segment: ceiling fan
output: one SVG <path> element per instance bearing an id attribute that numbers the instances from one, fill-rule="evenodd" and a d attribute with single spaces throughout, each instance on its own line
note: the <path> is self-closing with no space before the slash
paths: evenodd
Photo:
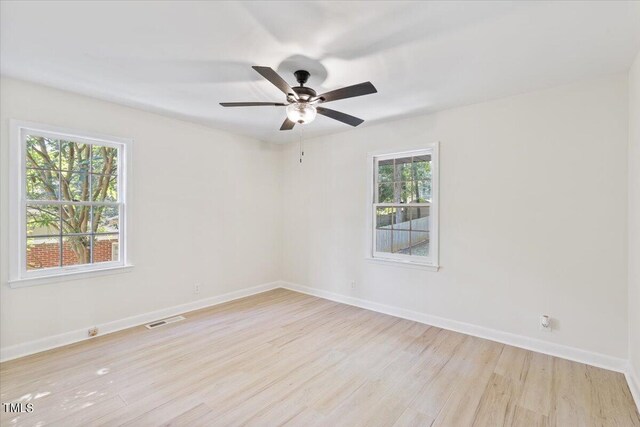
<path id="1" fill-rule="evenodd" d="M 315 118 L 317 113 L 355 127 L 361 124 L 364 120 L 338 111 L 318 106 L 323 103 L 376 93 L 376 89 L 370 81 L 338 89 L 319 95 L 312 88 L 304 86 L 311 74 L 305 70 L 299 70 L 293 73 L 299 85 L 292 87 L 271 68 L 262 66 L 251 67 L 286 95 L 286 103 L 262 102 L 224 102 L 219 104 L 224 107 L 274 106 L 279 107 L 286 107 L 287 117 L 279 130 L 291 130 L 296 123 L 305 124 L 312 122 Z"/>

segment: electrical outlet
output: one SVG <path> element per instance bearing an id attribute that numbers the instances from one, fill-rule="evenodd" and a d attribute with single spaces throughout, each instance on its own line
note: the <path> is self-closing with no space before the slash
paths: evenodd
<path id="1" fill-rule="evenodd" d="M 201 290 L 201 284 L 197 283 L 195 284 L 194 285 L 193 292 L 195 295 L 199 295 Z"/>
<path id="2" fill-rule="evenodd" d="M 350 283 L 350 287 L 351 289 L 355 289 L 356 287 L 356 281 L 354 280 L 353 279 Z"/>
<path id="3" fill-rule="evenodd" d="M 89 337 L 93 337 L 97 335 L 98 335 L 98 329 L 97 327 L 93 327 L 88 330 L 88 335 Z"/>
<path id="4" fill-rule="evenodd" d="M 549 332 L 552 330 L 551 319 L 548 315 L 541 315 L 540 318 L 540 323 L 539 325 L 541 330 Z"/>

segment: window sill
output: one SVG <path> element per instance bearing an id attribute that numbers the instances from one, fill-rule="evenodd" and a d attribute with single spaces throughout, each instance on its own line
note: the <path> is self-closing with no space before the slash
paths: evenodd
<path id="1" fill-rule="evenodd" d="M 9 280 L 8 284 L 10 288 L 19 288 L 53 283 L 66 281 L 83 279 L 97 277 L 107 275 L 126 273 L 131 271 L 134 266 L 129 264 L 129 265 L 110 267 L 101 269 L 67 272 L 38 277 L 32 277 Z"/>
<path id="2" fill-rule="evenodd" d="M 435 272 L 439 270 L 440 266 L 427 264 L 424 264 L 408 261 L 387 259 L 368 257 L 364 258 L 368 262 L 381 265 L 409 268 Z"/>

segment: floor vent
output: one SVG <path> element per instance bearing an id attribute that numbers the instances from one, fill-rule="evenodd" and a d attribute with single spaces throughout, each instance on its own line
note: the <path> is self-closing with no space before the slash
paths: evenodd
<path id="1" fill-rule="evenodd" d="M 170 318 L 159 320 L 145 325 L 145 327 L 149 329 L 153 329 L 162 326 L 172 323 L 179 322 L 177 321 L 185 320 L 185 317 L 181 316 L 176 316 Z"/>

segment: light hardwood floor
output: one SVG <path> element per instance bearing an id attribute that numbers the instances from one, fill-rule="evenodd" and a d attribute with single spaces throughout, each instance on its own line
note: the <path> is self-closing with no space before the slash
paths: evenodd
<path id="1" fill-rule="evenodd" d="M 187 314 L 187 320 L 153 330 L 139 327 L 13 361 L 0 364 L 1 401 L 33 402 L 34 412 L 20 415 L 2 413 L 1 425 L 116 426 L 216 426 L 250 425 L 391 426 L 640 426 L 640 419 L 623 375 L 593 367 L 285 290 L 280 289 Z"/>

